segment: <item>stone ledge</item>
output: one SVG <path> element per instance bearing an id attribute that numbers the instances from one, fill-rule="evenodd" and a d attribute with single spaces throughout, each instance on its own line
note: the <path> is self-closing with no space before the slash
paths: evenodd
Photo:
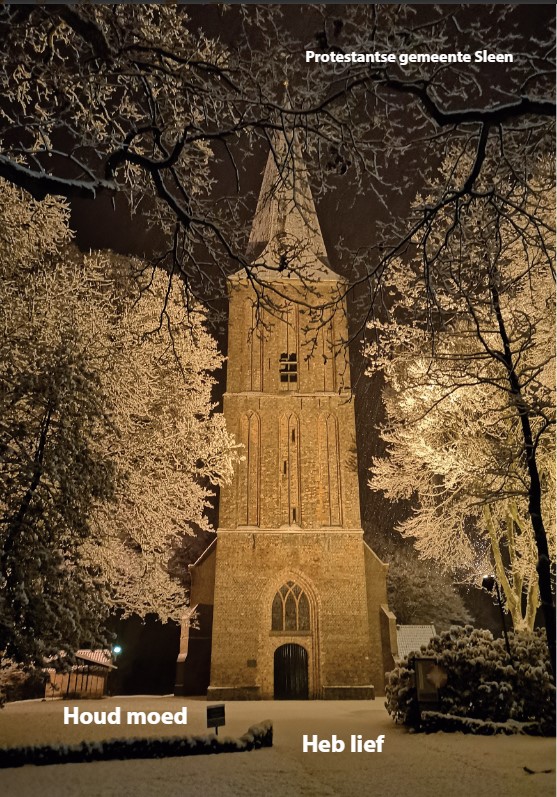
<path id="1" fill-rule="evenodd" d="M 261 687 L 257 685 L 255 686 L 235 686 L 231 687 L 219 686 L 210 686 L 207 691 L 207 700 L 223 701 L 230 700 L 261 700 Z"/>
<path id="2" fill-rule="evenodd" d="M 339 685 L 335 686 L 322 686 L 322 694 L 324 700 L 371 700 L 375 699 L 375 690 L 373 685 Z"/>

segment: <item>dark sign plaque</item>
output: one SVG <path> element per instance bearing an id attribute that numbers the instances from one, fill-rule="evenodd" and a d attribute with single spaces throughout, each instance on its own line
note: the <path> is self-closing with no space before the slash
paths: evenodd
<path id="1" fill-rule="evenodd" d="M 417 694 L 417 698 L 419 702 L 432 702 L 434 703 L 438 701 L 438 691 L 446 685 L 448 678 L 445 668 L 436 663 L 435 659 L 426 657 L 417 657 L 414 659 L 415 679 Z"/>
<path id="2" fill-rule="evenodd" d="M 215 728 L 216 735 L 218 735 L 218 727 L 225 726 L 225 704 L 215 704 L 207 707 L 207 728 Z"/>

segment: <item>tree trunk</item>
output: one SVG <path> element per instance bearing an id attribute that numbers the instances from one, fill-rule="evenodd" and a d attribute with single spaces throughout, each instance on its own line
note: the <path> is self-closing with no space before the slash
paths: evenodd
<path id="1" fill-rule="evenodd" d="M 512 397 L 520 420 L 528 482 L 528 512 L 531 522 L 538 555 L 537 570 L 541 605 L 547 637 L 550 660 L 554 682 L 556 671 L 556 618 L 555 605 L 552 587 L 551 568 L 547 537 L 543 520 L 541 500 L 542 496 L 541 485 L 536 458 L 536 451 L 528 407 L 522 393 L 522 388 L 516 369 L 499 299 L 499 294 L 495 281 L 495 275 L 492 271 L 490 278 L 490 289 L 500 337 L 503 345 L 503 354 L 500 360 L 505 367 Z"/>
<path id="2" fill-rule="evenodd" d="M 11 593 L 11 601 L 14 614 L 19 610 L 20 614 L 24 611 L 15 595 L 18 585 L 18 573 L 21 566 L 25 567 L 25 562 L 19 562 L 12 554 L 16 540 L 23 530 L 23 526 L 34 495 L 41 481 L 44 455 L 51 419 L 52 409 L 49 405 L 46 409 L 43 416 L 36 448 L 33 460 L 33 466 L 31 480 L 20 503 L 17 511 L 11 517 L 8 524 L 8 530 L 0 558 L 1 567 L 0 572 L 5 579 L 7 593 Z M 5 652 L 6 640 L 0 636 L 0 651 Z M 24 618 L 22 616 L 19 621 L 23 622 Z"/>

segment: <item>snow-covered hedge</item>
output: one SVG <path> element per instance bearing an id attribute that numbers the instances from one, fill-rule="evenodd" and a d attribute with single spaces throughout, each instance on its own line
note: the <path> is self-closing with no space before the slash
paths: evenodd
<path id="1" fill-rule="evenodd" d="M 503 639 L 494 639 L 489 631 L 468 627 L 453 628 L 432 639 L 427 647 L 422 647 L 419 656 L 433 657 L 448 672 L 448 682 L 439 692 L 439 704 L 418 706 L 412 661 L 406 660 L 389 674 L 386 689 L 386 708 L 396 721 L 424 731 L 462 731 L 470 733 L 508 733 L 519 732 L 540 735 L 555 735 L 555 687 L 552 683 L 544 631 L 509 633 L 512 663 L 509 659 Z"/>
<path id="2" fill-rule="evenodd" d="M 2 655 L 0 650 L 0 709 L 8 702 L 44 697 L 46 672 L 38 668 L 25 667 Z"/>
<path id="3" fill-rule="evenodd" d="M 76 745 L 39 745 L 26 747 L 0 748 L 0 768 L 16 767 L 30 764 L 41 765 L 75 763 L 119 759 L 159 758 L 246 751 L 273 746 L 273 731 L 272 724 L 268 719 L 257 725 L 250 727 L 246 734 L 237 739 L 229 737 L 205 736 L 142 738 L 133 738 L 94 742 L 82 742 Z"/>
<path id="4" fill-rule="evenodd" d="M 2 656 L 2 651 L 0 651 L 0 709 L 6 701 L 13 698 L 13 696 L 25 681 L 27 677 L 27 675 L 20 665 L 8 658 Z"/>

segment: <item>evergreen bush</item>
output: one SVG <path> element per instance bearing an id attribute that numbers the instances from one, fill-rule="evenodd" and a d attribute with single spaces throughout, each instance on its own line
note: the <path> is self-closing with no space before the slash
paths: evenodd
<path id="1" fill-rule="evenodd" d="M 494 639 L 490 631 L 466 627 L 454 627 L 436 637 L 416 655 L 432 658 L 447 671 L 448 679 L 446 685 L 440 689 L 438 703 L 418 705 L 414 677 L 413 656 L 405 660 L 388 675 L 386 690 L 386 708 L 396 722 L 403 723 L 416 730 L 434 731 L 439 730 L 478 733 L 520 732 L 541 735 L 555 735 L 555 686 L 552 680 L 544 631 L 509 633 L 510 660 L 503 639 Z"/>

